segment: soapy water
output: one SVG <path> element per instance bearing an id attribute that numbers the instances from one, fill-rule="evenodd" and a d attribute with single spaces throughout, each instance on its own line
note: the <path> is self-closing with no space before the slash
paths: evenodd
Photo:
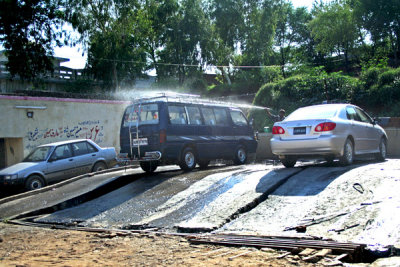
<path id="1" fill-rule="evenodd" d="M 224 101 L 220 101 L 216 100 L 203 98 L 199 95 L 176 92 L 169 90 L 123 90 L 114 93 L 114 96 L 118 99 L 122 99 L 132 101 L 138 101 L 142 99 L 160 98 L 164 97 L 169 98 L 179 98 L 184 99 L 187 101 L 210 103 L 215 103 L 219 104 L 230 105 L 243 109 L 254 109 L 263 110 L 267 108 L 265 107 L 250 104 Z"/>

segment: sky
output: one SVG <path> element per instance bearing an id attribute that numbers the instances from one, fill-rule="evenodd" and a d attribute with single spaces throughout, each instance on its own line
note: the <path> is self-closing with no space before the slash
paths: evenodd
<path id="1" fill-rule="evenodd" d="M 71 60 L 62 64 L 62 65 L 70 68 L 77 69 L 83 69 L 85 66 L 86 61 L 87 57 L 86 53 L 82 54 L 83 51 L 81 46 L 74 47 L 70 47 L 66 46 L 61 48 L 57 47 L 54 50 L 54 52 L 56 57 L 68 58 Z M 300 7 L 307 7 L 310 9 L 314 0 L 292 0 L 293 5 L 295 8 Z"/>

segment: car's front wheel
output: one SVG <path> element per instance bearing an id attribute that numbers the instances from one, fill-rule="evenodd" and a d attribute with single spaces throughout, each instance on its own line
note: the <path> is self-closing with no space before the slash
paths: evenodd
<path id="1" fill-rule="evenodd" d="M 344 146 L 344 150 L 343 154 L 340 158 L 339 160 L 341 164 L 341 165 L 345 166 L 350 165 L 353 163 L 354 159 L 354 147 L 353 142 L 349 139 L 347 139 Z"/>
<path id="2" fill-rule="evenodd" d="M 381 138 L 379 146 L 379 153 L 376 154 L 375 157 L 377 161 L 385 161 L 386 157 L 387 149 L 387 145 L 386 140 L 385 138 Z"/>
<path id="3" fill-rule="evenodd" d="M 144 162 L 140 162 L 140 166 L 144 172 L 145 171 L 147 173 L 152 173 L 156 170 L 158 166 L 158 162 L 156 161 L 142 161 Z"/>
<path id="4" fill-rule="evenodd" d="M 280 158 L 281 163 L 287 168 L 291 168 L 294 167 L 297 161 L 297 159 L 293 157 L 286 157 L 281 159 Z"/>
<path id="5" fill-rule="evenodd" d="M 45 182 L 44 182 L 43 178 L 37 175 L 33 175 L 29 177 L 25 183 L 25 189 L 30 191 L 33 190 L 39 189 L 45 186 Z"/>

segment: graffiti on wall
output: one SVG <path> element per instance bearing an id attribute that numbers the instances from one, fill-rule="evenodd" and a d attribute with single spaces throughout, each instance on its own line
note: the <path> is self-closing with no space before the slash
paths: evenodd
<path id="1" fill-rule="evenodd" d="M 99 144 L 103 143 L 104 133 L 104 127 L 99 120 L 86 120 L 78 123 L 74 125 L 61 126 L 52 128 L 47 128 L 43 129 L 37 128 L 28 131 L 25 137 L 28 142 L 24 149 L 30 150 L 38 145 L 53 142 L 60 140 L 77 139 L 90 139 Z"/>

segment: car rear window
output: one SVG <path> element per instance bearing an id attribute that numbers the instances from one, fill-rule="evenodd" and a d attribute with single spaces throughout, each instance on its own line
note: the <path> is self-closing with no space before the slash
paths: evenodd
<path id="1" fill-rule="evenodd" d="M 141 105 L 133 105 L 128 107 L 125 112 L 123 125 L 124 127 L 135 126 L 138 124 L 142 125 L 147 124 L 158 124 L 159 122 L 159 116 L 158 105 L 156 104 L 143 104 Z"/>
<path id="2" fill-rule="evenodd" d="M 337 107 L 319 106 L 316 106 L 314 107 L 310 107 L 302 108 L 298 109 L 289 115 L 286 120 L 300 120 L 319 119 L 323 119 L 330 118 L 334 117 L 337 113 L 338 109 Z"/>

